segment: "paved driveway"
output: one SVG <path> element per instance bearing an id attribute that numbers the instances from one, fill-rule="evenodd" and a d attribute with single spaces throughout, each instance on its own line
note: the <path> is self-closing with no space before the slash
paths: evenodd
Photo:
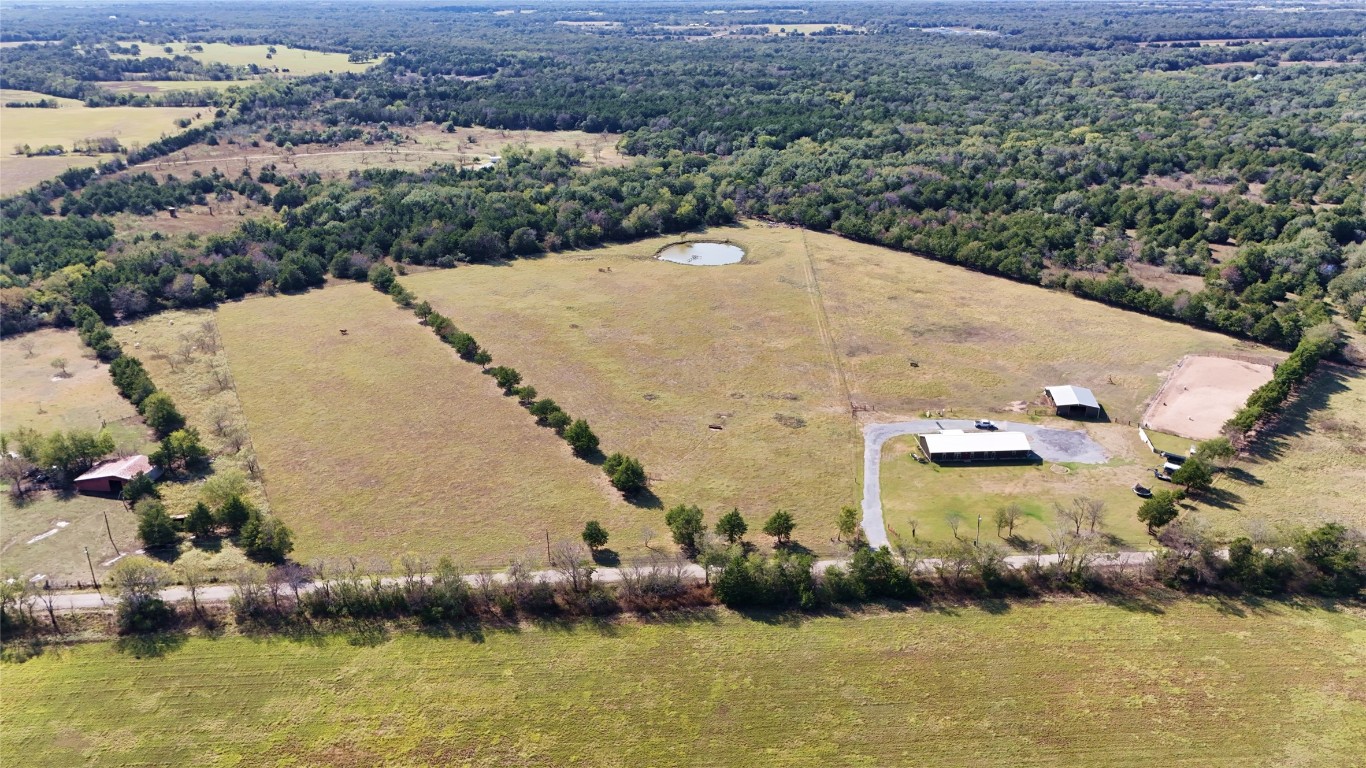
<path id="1" fill-rule="evenodd" d="M 882 424 L 871 424 L 864 427 L 865 447 L 864 490 L 862 504 L 864 532 L 873 548 L 888 544 L 882 510 L 880 490 L 880 464 L 883 444 L 890 438 L 903 435 L 931 433 L 946 429 L 961 429 L 967 431 L 976 431 L 972 420 L 950 419 L 928 419 Z M 1109 458 L 1103 448 L 1083 431 L 1052 428 L 1036 425 L 994 420 L 1000 431 L 1016 431 L 1025 433 L 1034 452 L 1045 461 L 1096 464 L 1105 463 Z"/>

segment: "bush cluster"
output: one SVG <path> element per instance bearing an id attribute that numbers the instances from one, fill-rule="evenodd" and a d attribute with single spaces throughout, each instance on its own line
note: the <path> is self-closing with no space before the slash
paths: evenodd
<path id="1" fill-rule="evenodd" d="M 1277 413 L 1289 398 L 1294 388 L 1305 381 L 1316 369 L 1321 360 L 1334 352 L 1338 345 L 1338 333 L 1334 327 L 1316 327 L 1305 335 L 1287 359 L 1276 367 L 1272 380 L 1254 390 L 1243 407 L 1228 422 L 1229 427 L 1242 433 L 1251 429 L 1263 418 Z"/>

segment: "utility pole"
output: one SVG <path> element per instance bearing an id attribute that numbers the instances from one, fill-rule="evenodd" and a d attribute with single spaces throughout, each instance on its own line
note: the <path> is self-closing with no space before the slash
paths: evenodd
<path id="1" fill-rule="evenodd" d="M 97 591 L 100 588 L 94 572 L 93 565 L 88 549 L 88 547 L 83 547 L 92 578 L 92 582 Z"/>
<path id="2" fill-rule="evenodd" d="M 111 529 L 108 517 L 107 510 L 103 511 L 107 534 L 117 556 L 122 556 L 122 554 L 119 550 L 112 536 L 112 529 Z"/>
<path id="3" fill-rule="evenodd" d="M 547 567 L 550 567 L 552 558 L 551 555 L 550 538 L 548 528 L 545 532 L 545 536 L 547 557 Z"/>
<path id="4" fill-rule="evenodd" d="M 974 542 L 974 546 L 979 547 L 982 516 L 980 513 L 977 517 L 977 530 L 976 537 Z"/>

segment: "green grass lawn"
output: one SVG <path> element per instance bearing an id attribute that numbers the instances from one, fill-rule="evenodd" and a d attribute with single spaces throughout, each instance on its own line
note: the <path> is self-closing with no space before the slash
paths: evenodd
<path id="1" fill-rule="evenodd" d="M 1141 500 L 1130 490 L 1136 479 L 1151 487 L 1151 474 L 1142 480 L 1151 462 L 1145 463 L 1130 450 L 1102 465 L 1067 464 L 1057 469 L 1054 463 L 985 466 L 963 465 L 941 466 L 918 464 L 911 455 L 916 446 L 913 435 L 891 439 L 884 446 L 881 474 L 884 516 L 889 528 L 911 544 L 911 523 L 915 521 L 917 542 L 939 544 L 953 542 L 953 534 L 946 518 L 956 512 L 964 518 L 958 536 L 971 541 L 976 533 L 976 517 L 982 515 L 982 541 L 1027 552 L 1031 542 L 1051 546 L 1050 530 L 1059 524 L 1053 503 L 1070 506 L 1074 498 L 1085 497 L 1106 502 L 1105 525 L 1097 530 L 1107 535 L 1107 548 L 1142 549 L 1152 546 L 1144 525 L 1137 520 L 1136 512 Z M 996 509 L 1017 502 L 1025 514 L 1012 539 L 998 538 L 993 520 Z M 1093 426 L 1091 431 L 1108 430 L 1106 443 L 1116 444 L 1116 431 L 1122 431 L 1127 442 L 1139 443 L 1128 427 Z"/>
<path id="2" fill-rule="evenodd" d="M 823 766 L 1352 766 L 1366 749 L 1366 625 L 1361 613 L 1268 605 L 1257 609 L 1186 600 L 1147 611 L 1072 601 L 986 611 L 970 608 L 789 621 L 751 621 L 720 611 L 694 621 L 493 631 L 477 640 L 405 635 L 366 644 L 333 637 L 302 642 L 234 637 L 173 643 L 163 658 L 140 657 L 111 643 L 77 646 L 5 668 L 0 680 L 0 762 L 36 766 L 100 765 Z"/>

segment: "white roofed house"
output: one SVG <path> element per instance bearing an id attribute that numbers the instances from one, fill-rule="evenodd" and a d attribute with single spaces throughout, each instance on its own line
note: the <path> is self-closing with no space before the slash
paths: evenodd
<path id="1" fill-rule="evenodd" d="M 924 456 L 932 463 L 941 463 L 985 461 L 1033 461 L 1034 455 L 1026 435 L 1021 432 L 966 432 L 962 430 L 945 430 L 938 433 L 916 435 Z"/>
<path id="2" fill-rule="evenodd" d="M 1101 408 L 1092 391 L 1086 388 L 1072 385 L 1045 386 L 1045 397 L 1055 407 L 1055 411 L 1058 416 L 1088 418 L 1101 418 Z"/>

